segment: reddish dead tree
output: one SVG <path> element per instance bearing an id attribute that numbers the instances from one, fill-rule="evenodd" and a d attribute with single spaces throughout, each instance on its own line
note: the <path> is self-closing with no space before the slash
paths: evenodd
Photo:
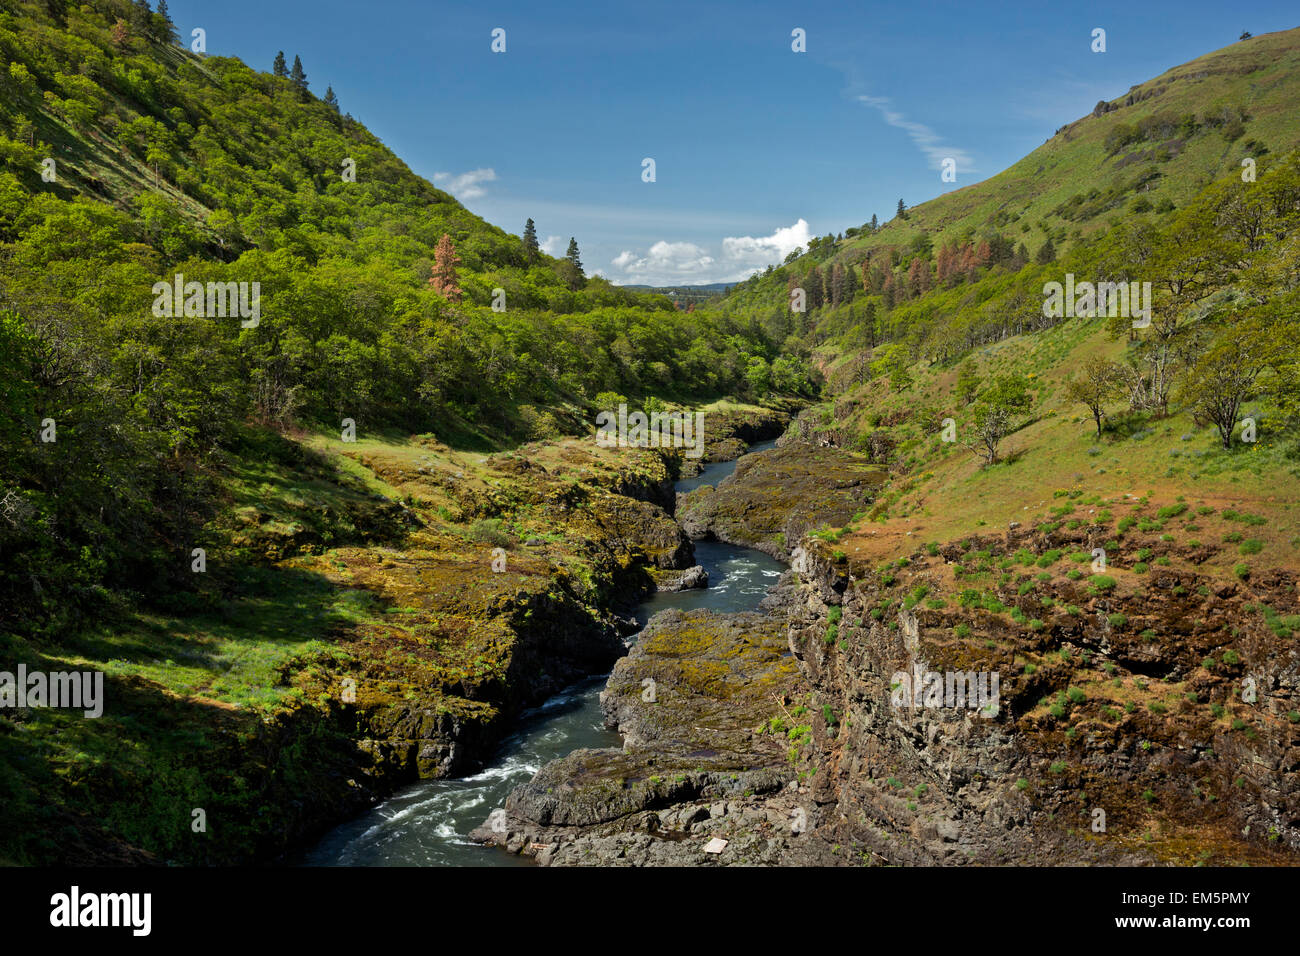
<path id="1" fill-rule="evenodd" d="M 461 299 L 462 291 L 459 285 L 455 266 L 461 261 L 456 254 L 453 242 L 448 234 L 443 234 L 435 249 L 435 260 L 429 283 L 436 291 L 451 302 L 457 302 Z"/>

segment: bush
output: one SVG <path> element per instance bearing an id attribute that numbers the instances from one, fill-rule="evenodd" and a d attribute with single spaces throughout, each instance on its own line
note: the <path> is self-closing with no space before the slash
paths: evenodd
<path id="1" fill-rule="evenodd" d="M 475 540 L 499 547 L 508 547 L 511 541 L 510 537 L 501 528 L 501 519 L 497 518 L 478 519 L 469 526 L 468 535 Z"/>

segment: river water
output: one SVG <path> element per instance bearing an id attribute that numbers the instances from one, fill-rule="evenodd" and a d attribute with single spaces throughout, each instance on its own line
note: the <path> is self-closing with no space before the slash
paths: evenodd
<path id="1" fill-rule="evenodd" d="M 525 716 L 516 732 L 503 742 L 482 772 L 464 778 L 421 781 L 406 787 L 375 808 L 331 831 L 304 857 L 309 866 L 532 866 L 530 861 L 502 851 L 470 842 L 466 834 L 484 822 L 492 810 L 503 805 L 508 792 L 529 780 L 546 763 L 579 748 L 622 747 L 621 736 L 604 728 L 598 698 L 608 675 L 600 675 L 565 690 Z M 655 594 L 637 608 L 637 619 L 644 625 L 651 615 L 669 608 L 731 612 L 754 610 L 785 567 L 763 552 L 712 541 L 695 542 L 696 561 L 708 570 L 708 588 Z M 704 484 L 715 484 L 734 470 L 735 461 L 707 465 L 701 475 L 677 482 L 677 491 L 686 491 Z M 772 447 L 773 441 L 752 446 L 750 453 Z"/>

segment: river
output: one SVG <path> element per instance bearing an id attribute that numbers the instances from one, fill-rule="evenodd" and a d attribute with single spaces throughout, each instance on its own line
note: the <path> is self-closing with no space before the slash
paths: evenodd
<path id="1" fill-rule="evenodd" d="M 469 777 L 421 781 L 405 788 L 363 815 L 332 830 L 304 857 L 309 866 L 532 866 L 529 860 L 469 841 L 467 834 L 486 819 L 491 810 L 502 806 L 511 789 L 528 781 L 546 763 L 583 747 L 622 747 L 621 736 L 604 728 L 598 699 L 608 675 L 599 675 L 565 690 L 525 716 L 517 730 L 503 742 L 484 770 Z M 731 612 L 754 610 L 785 566 L 763 552 L 712 541 L 695 542 L 695 560 L 709 571 L 708 588 L 655 594 L 637 608 L 637 618 L 643 626 L 653 614 L 669 608 Z M 734 470 L 735 461 L 707 465 L 699 476 L 677 482 L 676 489 L 683 492 L 704 484 L 715 484 Z M 774 441 L 753 445 L 747 454 L 773 447 Z"/>

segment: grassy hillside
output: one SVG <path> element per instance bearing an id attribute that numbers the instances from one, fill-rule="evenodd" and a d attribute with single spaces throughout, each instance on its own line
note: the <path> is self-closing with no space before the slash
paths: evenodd
<path id="1" fill-rule="evenodd" d="M 1253 37 L 1171 69 L 1113 99 L 1099 103 L 1093 113 L 1062 126 L 1050 140 L 1007 169 L 981 182 L 962 186 L 913 208 L 872 230 L 869 223 L 840 237 L 815 238 L 806 253 L 784 266 L 735 286 L 722 307 L 734 313 L 788 309 L 788 286 L 803 281 L 815 264 L 829 282 L 835 265 L 851 269 L 850 282 L 862 291 L 872 264 L 905 265 L 918 251 L 932 266 L 944 245 L 992 243 L 992 260 L 977 261 L 979 270 L 999 266 L 1012 272 L 1038 255 L 1050 238 L 1058 256 L 1140 214 L 1166 219 L 1214 181 L 1241 172 L 1241 161 L 1249 156 L 1262 165 L 1300 146 L 1300 125 L 1295 122 L 1293 105 L 1300 96 L 1300 29 Z M 800 332 L 798 319 L 787 327 Z"/>
<path id="2" fill-rule="evenodd" d="M 908 211 L 905 221 L 893 220 L 874 236 L 861 235 L 845 240 L 836 253 L 848 257 L 879 244 L 907 245 L 922 231 L 936 244 L 999 229 L 1034 254 L 1049 235 L 1061 249 L 1111 225 L 1140 201 L 1143 208 L 1181 207 L 1210 182 L 1239 169 L 1242 158 L 1287 152 L 1300 146 L 1300 126 L 1294 120 L 1294 104 L 1300 91 L 1300 28 L 1241 41 L 1174 68 L 1102 104 L 1093 113 L 1062 126 L 1050 140 L 1012 166 L 987 180 L 960 188 Z"/>

